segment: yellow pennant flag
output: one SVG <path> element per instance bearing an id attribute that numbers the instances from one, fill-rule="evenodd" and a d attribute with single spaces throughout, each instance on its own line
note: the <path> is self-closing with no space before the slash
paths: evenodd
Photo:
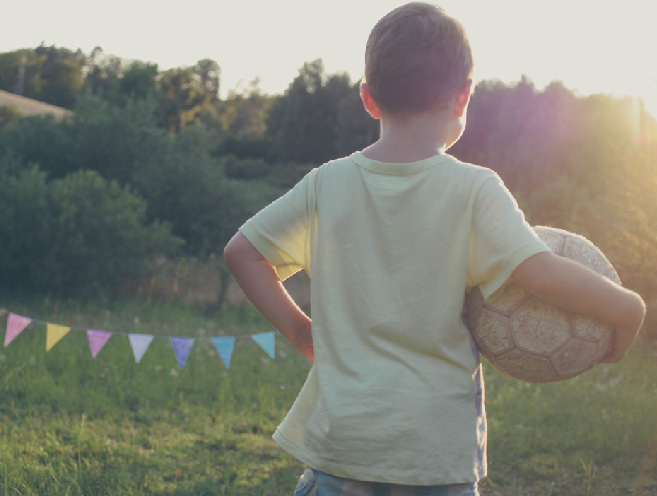
<path id="1" fill-rule="evenodd" d="M 47 323 L 46 347 L 46 351 L 48 351 L 58 342 L 70 331 L 70 327 L 67 327 L 55 324 Z"/>
<path id="2" fill-rule="evenodd" d="M 4 309 L 0 309 L 0 316 L 5 314 L 6 312 L 6 310 Z"/>

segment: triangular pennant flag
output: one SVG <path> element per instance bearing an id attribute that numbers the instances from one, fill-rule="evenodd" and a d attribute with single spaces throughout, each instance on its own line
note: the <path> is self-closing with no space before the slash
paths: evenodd
<path id="1" fill-rule="evenodd" d="M 32 319 L 25 317 L 12 313 L 10 313 L 7 320 L 7 327 L 5 337 L 4 345 L 5 347 L 32 322 Z"/>
<path id="2" fill-rule="evenodd" d="M 147 349 L 154 337 L 153 335 L 139 334 L 129 334 L 129 339 L 133 352 L 136 363 L 139 363 Z"/>
<path id="3" fill-rule="evenodd" d="M 251 338 L 262 347 L 263 350 L 273 359 L 275 356 L 275 333 L 273 330 L 272 332 L 268 332 L 251 335 Z"/>
<path id="4" fill-rule="evenodd" d="M 178 364 L 179 368 L 182 370 L 185 364 L 194 342 L 194 338 L 170 337 L 170 341 L 173 347 L 174 353 L 176 357 Z"/>
<path id="5" fill-rule="evenodd" d="M 48 351 L 58 342 L 70 331 L 70 327 L 63 326 L 55 324 L 47 323 L 46 346 L 46 351 Z"/>
<path id="6" fill-rule="evenodd" d="M 113 334 L 108 331 L 89 329 L 87 333 L 92 358 L 95 358 L 111 336 Z"/>
<path id="7" fill-rule="evenodd" d="M 229 368 L 232 355 L 234 348 L 235 341 L 235 337 L 213 337 L 212 341 L 224 365 L 227 370 Z"/>

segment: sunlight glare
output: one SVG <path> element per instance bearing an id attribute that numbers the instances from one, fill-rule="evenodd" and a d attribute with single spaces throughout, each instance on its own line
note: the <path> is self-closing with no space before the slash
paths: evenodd
<path id="1" fill-rule="evenodd" d="M 645 86 L 645 90 L 641 91 L 640 96 L 643 100 L 645 107 L 646 111 L 651 114 L 653 118 L 657 119 L 657 71 L 654 76 L 650 76 Z"/>

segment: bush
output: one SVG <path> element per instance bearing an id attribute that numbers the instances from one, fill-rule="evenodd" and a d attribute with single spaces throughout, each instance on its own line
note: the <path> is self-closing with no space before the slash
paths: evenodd
<path id="1" fill-rule="evenodd" d="M 265 176 L 270 172 L 271 167 L 264 159 L 258 158 L 239 158 L 234 155 L 230 154 L 222 157 L 223 169 L 227 177 L 235 179 L 250 180 L 263 178 Z"/>
<path id="2" fill-rule="evenodd" d="M 145 163 L 160 160 L 164 154 L 169 137 L 165 130 L 157 127 L 156 105 L 152 100 L 129 100 L 122 106 L 115 106 L 97 96 L 85 95 L 79 99 L 72 117 L 59 122 L 50 116 L 34 116 L 25 118 L 0 133 L 0 150 L 9 150 L 22 157 L 26 161 L 36 163 L 52 178 L 61 178 L 80 169 L 95 170 L 107 180 L 117 180 L 123 184 L 130 184 L 134 171 Z"/>
<path id="3" fill-rule="evenodd" d="M 64 178 L 48 182 L 45 173 L 36 166 L 30 166 L 17 175 L 6 174 L 0 185 L 0 238 L 4 239 L 0 247 L 0 282 L 13 289 L 35 290 L 49 294 L 81 295 L 100 290 L 112 290 L 126 277 L 142 273 L 148 266 L 147 261 L 154 259 L 157 255 L 171 253 L 182 242 L 171 234 L 169 225 L 159 223 L 145 224 L 146 203 L 116 181 L 108 182 L 93 171 L 78 171 Z"/>
<path id="4" fill-rule="evenodd" d="M 135 173 L 134 186 L 147 201 L 149 218 L 166 220 L 172 224 L 172 232 L 185 240 L 184 250 L 188 254 L 202 257 L 214 253 L 219 253 L 244 220 L 276 196 L 279 191 L 268 193 L 267 188 L 257 189 L 264 194 L 253 195 L 254 188 L 251 182 L 232 180 L 225 176 L 222 161 L 211 154 L 212 145 L 211 138 L 206 129 L 199 125 L 183 128 L 170 140 L 163 151 L 161 160 L 143 166 Z"/>
<path id="5" fill-rule="evenodd" d="M 24 117 L 23 115 L 17 107 L 13 105 L 2 105 L 0 108 L 0 132 L 5 128 L 12 124 L 17 122 Z"/>

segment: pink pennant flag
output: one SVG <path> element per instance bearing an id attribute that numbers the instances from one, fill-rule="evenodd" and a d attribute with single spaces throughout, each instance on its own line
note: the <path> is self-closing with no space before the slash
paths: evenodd
<path id="1" fill-rule="evenodd" d="M 70 331 L 70 327 L 49 323 L 47 323 L 46 344 L 46 351 L 48 351 L 66 335 Z"/>
<path id="2" fill-rule="evenodd" d="M 92 358 L 95 358 L 111 336 L 112 334 L 111 332 L 100 330 L 88 329 L 87 334 Z"/>
<path id="3" fill-rule="evenodd" d="M 186 362 L 194 342 L 193 338 L 174 337 L 170 337 L 170 341 L 173 347 L 174 353 L 178 363 L 179 368 L 182 370 Z"/>
<path id="4" fill-rule="evenodd" d="M 32 322 L 32 319 L 25 317 L 12 313 L 10 313 L 7 320 L 7 328 L 5 336 L 4 346 L 6 347 L 14 339 Z"/>
<path id="5" fill-rule="evenodd" d="M 133 352 L 136 363 L 139 363 L 147 349 L 154 337 L 153 335 L 139 334 L 129 334 L 129 339 Z"/>

